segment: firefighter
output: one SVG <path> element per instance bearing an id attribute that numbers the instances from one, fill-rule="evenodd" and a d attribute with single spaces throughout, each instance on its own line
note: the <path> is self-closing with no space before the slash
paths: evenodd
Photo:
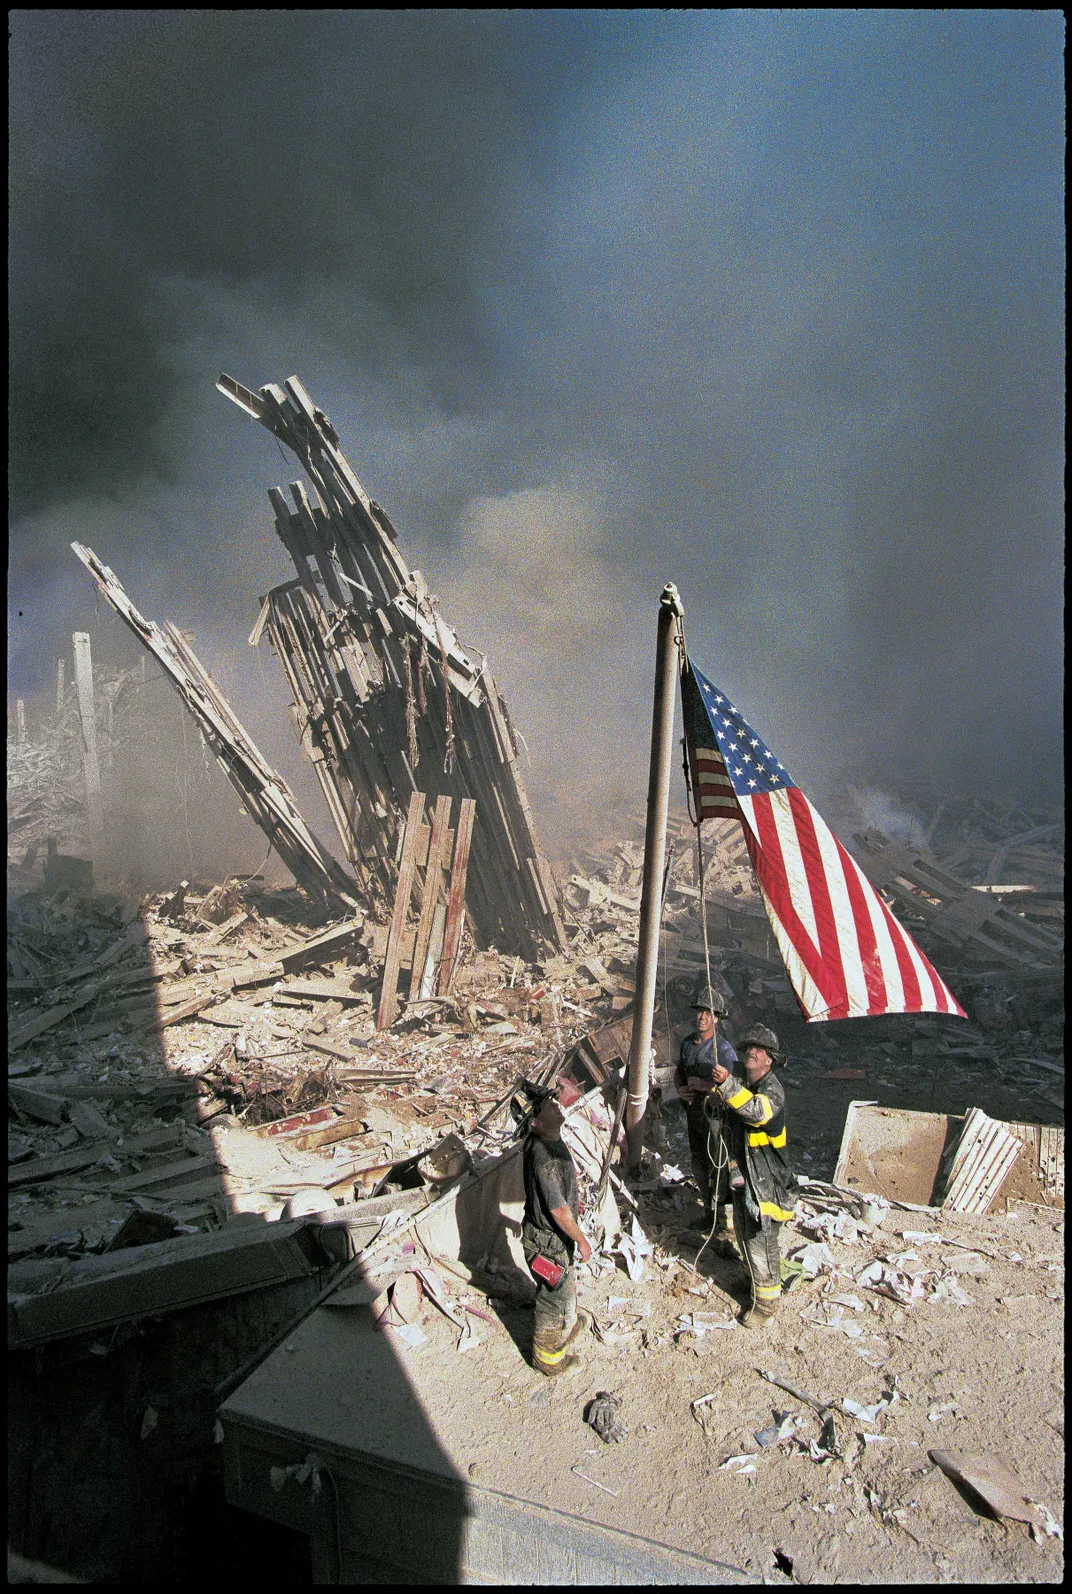
<path id="1" fill-rule="evenodd" d="M 523 1088 L 532 1110 L 522 1151 L 525 1207 L 522 1235 L 523 1251 L 537 1284 L 532 1355 L 532 1367 L 548 1376 L 555 1376 L 577 1365 L 578 1357 L 566 1353 L 586 1324 L 585 1316 L 577 1313 L 574 1256 L 587 1263 L 592 1249 L 578 1222 L 578 1191 L 576 1171 L 569 1151 L 561 1137 L 563 1113 L 551 1090 L 526 1083 Z"/>
<path id="2" fill-rule="evenodd" d="M 739 1173 L 733 1193 L 733 1210 L 737 1244 L 751 1280 L 751 1299 L 740 1320 L 745 1327 L 762 1327 L 776 1315 L 781 1293 L 780 1226 L 793 1218 L 791 1190 L 792 1179 L 786 1147 L 785 1096 L 783 1085 L 772 1069 L 785 1061 L 775 1032 L 756 1023 L 739 1038 L 744 1082 L 718 1063 L 713 1067 L 714 1099 L 726 1110 L 725 1129 L 731 1155 Z"/>
<path id="3" fill-rule="evenodd" d="M 693 1176 L 704 1207 L 704 1235 L 711 1233 L 715 1205 L 717 1209 L 716 1245 L 721 1249 L 732 1249 L 734 1229 L 730 1181 L 729 1153 L 721 1123 L 721 1097 L 713 1096 L 715 1060 L 730 1074 L 737 1070 L 737 1053 L 717 1028 L 720 1020 L 727 1015 L 727 1004 L 721 994 L 710 985 L 700 986 L 693 1004 L 696 1015 L 695 1033 L 683 1040 L 674 1077 L 678 1095 L 685 1104 Z"/>

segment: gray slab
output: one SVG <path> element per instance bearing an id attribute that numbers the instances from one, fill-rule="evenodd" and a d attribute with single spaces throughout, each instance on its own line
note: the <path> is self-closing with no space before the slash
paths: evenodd
<path id="1" fill-rule="evenodd" d="M 759 1580 L 735 1568 L 575 1514 L 576 1495 L 565 1481 L 552 1485 L 550 1502 L 475 1483 L 468 1477 L 462 1436 L 478 1423 L 485 1441 L 498 1432 L 498 1416 L 488 1416 L 486 1387 L 475 1355 L 455 1357 L 449 1381 L 438 1377 L 433 1345 L 407 1361 L 374 1326 L 367 1308 L 316 1312 L 221 1407 L 227 1497 L 236 1505 L 310 1534 L 318 1581 L 566 1585 L 751 1583 Z M 513 1476 L 506 1432 L 496 1484 Z"/>

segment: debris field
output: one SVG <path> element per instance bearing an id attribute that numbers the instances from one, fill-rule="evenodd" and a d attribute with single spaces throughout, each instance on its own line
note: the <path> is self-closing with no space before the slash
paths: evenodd
<path id="1" fill-rule="evenodd" d="M 338 829 L 343 865 L 306 824 L 287 785 L 261 756 L 181 632 L 146 621 L 92 550 L 75 547 L 104 594 L 177 690 L 211 751 L 296 884 L 277 884 L 264 872 L 145 890 L 124 866 L 86 749 L 103 750 L 106 799 L 121 706 L 149 690 L 144 669 L 92 673 L 76 695 L 59 673 L 54 714 L 8 716 L 9 1318 L 110 1268 L 155 1267 L 168 1243 L 191 1257 L 252 1222 L 351 1234 L 329 1269 L 376 1245 L 376 1279 L 399 1313 L 382 1324 L 472 1478 L 511 1466 L 501 1488 L 735 1565 L 751 1581 L 1056 1581 L 1061 1579 L 1063 1210 L 1063 830 L 1059 813 L 977 798 L 900 794 L 914 824 L 906 837 L 878 831 L 852 789 L 843 799 L 857 860 L 954 989 L 969 1018 L 904 1017 L 804 1025 L 775 949 L 738 826 L 705 824 L 703 880 L 687 815 L 671 820 L 644 1166 L 628 1176 L 609 1142 L 632 1026 L 644 815 L 609 815 L 605 841 L 553 868 L 541 849 L 518 771 L 516 733 L 485 661 L 471 659 L 342 455 L 334 429 L 296 380 L 255 393 L 224 377 L 220 389 L 294 451 L 313 486 L 270 495 L 276 524 L 298 575 L 265 597 L 251 642 L 268 634 L 294 698 L 293 721 Z M 618 1220 L 603 1221 L 578 1296 L 590 1318 L 579 1367 L 548 1386 L 525 1363 L 531 1283 L 416 1253 L 412 1219 L 515 1143 L 510 1103 L 521 1079 L 562 1080 L 565 1105 L 592 1100 Z M 787 1051 L 788 1136 L 799 1187 L 779 1317 L 762 1335 L 736 1324 L 747 1281 L 738 1262 L 706 1245 L 672 1071 L 696 986 L 710 977 L 727 998 L 729 1040 L 755 1020 L 774 1025 Z M 849 1144 L 875 1111 L 891 1133 L 935 1131 L 939 1152 L 913 1188 L 879 1189 L 878 1164 Z M 950 1204 L 949 1154 L 978 1137 L 1007 1156 L 974 1208 Z M 602 1395 L 617 1395 L 618 1442 L 604 1446 L 583 1411 Z M 591 1201 L 599 1158 L 580 1183 Z"/>

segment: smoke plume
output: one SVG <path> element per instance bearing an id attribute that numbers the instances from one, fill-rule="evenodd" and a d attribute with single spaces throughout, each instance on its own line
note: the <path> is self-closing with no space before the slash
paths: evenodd
<path id="1" fill-rule="evenodd" d="M 613 789 L 643 791 L 656 602 L 667 579 L 682 590 L 691 649 L 803 783 L 825 782 L 847 757 L 884 789 L 911 774 L 952 789 L 1060 791 L 1060 615 L 1063 425 L 1063 20 L 1057 12 L 15 12 L 11 14 L 11 537 L 9 687 L 26 697 L 80 628 L 113 635 L 67 545 L 89 541 L 149 616 L 182 621 L 255 737 L 306 797 L 275 665 L 244 647 L 259 596 L 287 571 L 263 491 L 298 474 L 267 435 L 212 391 L 220 368 L 253 386 L 297 372 L 340 430 L 346 452 L 467 640 L 487 652 L 533 755 L 532 783 L 549 815 Z"/>

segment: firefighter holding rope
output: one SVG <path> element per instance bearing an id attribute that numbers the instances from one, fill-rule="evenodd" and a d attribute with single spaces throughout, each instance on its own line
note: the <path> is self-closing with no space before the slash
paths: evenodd
<path id="1" fill-rule="evenodd" d="M 777 1313 L 781 1292 L 780 1227 L 792 1219 L 792 1178 L 787 1151 L 784 1086 L 773 1070 L 785 1061 L 777 1036 L 767 1027 L 756 1023 L 739 1038 L 745 1080 L 736 1077 L 717 1061 L 712 1068 L 714 1090 L 703 1105 L 713 1120 L 723 1108 L 726 1112 L 724 1131 L 732 1160 L 742 1177 L 734 1180 L 733 1211 L 736 1240 L 751 1281 L 751 1302 L 740 1318 L 744 1327 L 764 1327 Z"/>

